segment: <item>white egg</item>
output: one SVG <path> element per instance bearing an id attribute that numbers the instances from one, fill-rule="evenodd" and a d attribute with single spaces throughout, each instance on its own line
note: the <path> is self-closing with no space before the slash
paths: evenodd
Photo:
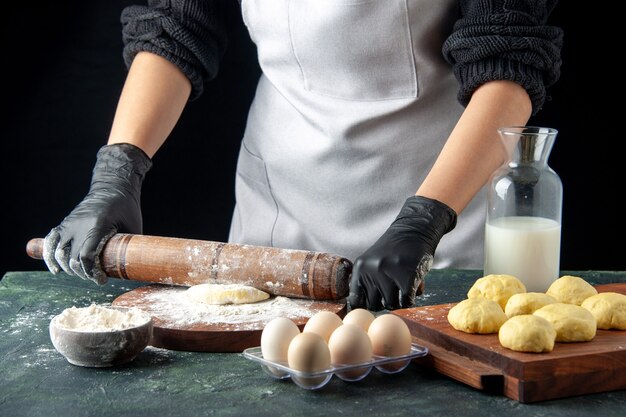
<path id="1" fill-rule="evenodd" d="M 300 331 L 296 324 L 290 319 L 283 317 L 279 317 L 272 320 L 266 324 L 262 332 L 261 339 L 261 350 L 264 359 L 274 362 L 280 362 L 286 365 L 288 361 L 288 351 L 289 345 L 293 338 L 298 335 Z M 285 373 L 275 368 L 270 368 L 271 372 L 279 376 Z"/>

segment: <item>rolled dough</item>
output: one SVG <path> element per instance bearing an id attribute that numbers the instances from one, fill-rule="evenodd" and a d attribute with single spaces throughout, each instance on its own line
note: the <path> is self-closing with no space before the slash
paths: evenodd
<path id="1" fill-rule="evenodd" d="M 183 294 L 192 302 L 216 305 L 235 304 L 245 304 L 258 302 L 269 298 L 269 294 L 250 286 L 235 284 L 200 284 L 189 287 Z"/>

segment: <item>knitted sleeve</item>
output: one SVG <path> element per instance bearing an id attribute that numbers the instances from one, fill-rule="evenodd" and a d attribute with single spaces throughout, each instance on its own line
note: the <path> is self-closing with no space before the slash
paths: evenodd
<path id="1" fill-rule="evenodd" d="M 191 101 L 201 95 L 204 82 L 213 78 L 217 73 L 220 60 L 226 48 L 227 41 L 223 14 L 219 5 L 222 0 L 148 0 L 147 6 L 129 6 L 124 9 L 121 16 L 124 46 L 123 57 L 128 68 L 139 51 L 147 51 L 160 55 L 174 64 L 188 77 L 192 86 Z"/>
<path id="2" fill-rule="evenodd" d="M 556 82 L 560 76 L 561 52 L 563 34 L 561 29 L 545 24 L 558 0 L 460 0 L 460 17 L 454 26 L 452 33 L 443 45 L 443 53 L 446 60 L 453 65 L 454 72 L 461 85 L 458 95 L 459 100 L 464 106 L 468 103 L 473 93 L 480 85 L 493 80 L 508 80 L 516 82 L 526 89 L 531 99 L 534 115 L 542 107 L 546 96 L 546 88 Z"/>

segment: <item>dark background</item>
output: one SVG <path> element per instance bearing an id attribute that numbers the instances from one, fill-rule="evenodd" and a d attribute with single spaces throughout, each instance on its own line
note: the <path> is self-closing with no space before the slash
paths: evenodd
<path id="1" fill-rule="evenodd" d="M 0 277 L 7 271 L 46 269 L 43 261 L 28 259 L 23 248 L 30 238 L 43 236 L 63 219 L 87 192 L 97 149 L 105 143 L 126 72 L 122 57 L 120 14 L 123 7 L 130 4 L 142 4 L 142 0 L 55 1 L 45 5 L 11 3 L 5 11 L 2 31 L 5 78 L 3 97 L 0 173 L 2 180 L 1 216 L 5 231 L 0 253 Z M 200 99 L 189 104 L 170 138 L 156 155 L 143 187 L 142 198 L 145 234 L 226 241 L 234 199 L 234 168 L 248 109 L 259 73 L 254 47 L 241 20 L 237 2 L 233 0 L 229 9 L 230 45 L 218 76 Z M 606 240 L 622 239 L 624 229 L 622 217 L 615 213 L 621 178 L 619 153 L 602 146 L 609 128 L 593 119 L 587 120 L 583 133 L 577 125 L 579 111 L 584 108 L 580 87 L 576 80 L 576 69 L 582 54 L 577 47 L 580 29 L 568 18 L 573 12 L 574 2 L 561 1 L 552 15 L 550 22 L 565 29 L 562 77 L 549 91 L 550 99 L 528 124 L 555 127 L 560 131 L 549 162 L 564 182 L 564 197 L 561 268 L 568 270 L 626 270 L 626 261 L 620 250 L 622 244 L 609 246 Z"/>

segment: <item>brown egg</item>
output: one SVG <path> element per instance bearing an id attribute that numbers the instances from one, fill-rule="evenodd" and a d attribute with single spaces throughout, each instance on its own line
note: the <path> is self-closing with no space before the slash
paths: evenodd
<path id="1" fill-rule="evenodd" d="M 332 333 L 335 329 L 343 324 L 342 319 L 338 315 L 333 312 L 323 310 L 317 313 L 310 318 L 305 325 L 302 332 L 312 332 L 321 336 L 327 344 Z"/>
<path id="2" fill-rule="evenodd" d="M 362 308 L 358 308 L 350 311 L 343 319 L 343 324 L 358 324 L 366 333 L 368 330 L 370 325 L 375 318 L 374 314 L 367 310 Z"/>
<path id="3" fill-rule="evenodd" d="M 334 366 L 345 365 L 364 364 L 372 359 L 372 343 L 366 331 L 356 324 L 349 323 L 338 327 L 332 334 L 328 342 L 331 358 L 331 362 Z M 370 373 L 371 367 L 366 367 L 336 373 L 340 378 L 346 380 L 357 380 Z"/>
<path id="4" fill-rule="evenodd" d="M 410 353 L 412 340 L 409 328 L 401 318 L 393 314 L 389 313 L 378 316 L 371 324 L 368 330 L 368 334 L 372 343 L 373 351 L 373 355 L 386 356 L 400 356 Z M 394 372 L 406 366 L 408 360 L 402 360 L 380 365 L 378 369 Z"/>
<path id="5" fill-rule="evenodd" d="M 297 335 L 292 339 L 288 349 L 288 363 L 289 367 L 295 370 L 305 372 L 312 373 L 326 370 L 330 368 L 330 352 L 326 341 L 318 334 L 311 332 L 304 332 Z M 325 380 L 325 376 L 309 377 L 304 377 L 293 375 L 292 378 L 302 386 L 315 386 L 321 383 Z"/>

